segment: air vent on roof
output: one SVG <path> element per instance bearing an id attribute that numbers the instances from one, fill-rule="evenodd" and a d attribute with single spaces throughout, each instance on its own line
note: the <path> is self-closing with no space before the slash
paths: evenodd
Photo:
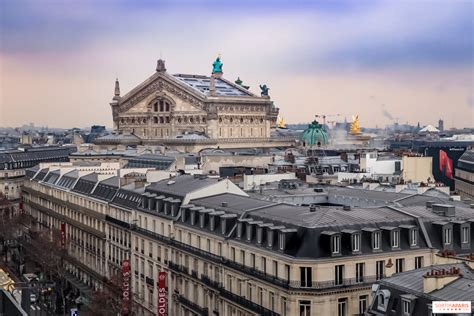
<path id="1" fill-rule="evenodd" d="M 323 188 L 314 188 L 314 192 L 316 192 L 320 193 L 324 192 Z"/>
<path id="2" fill-rule="evenodd" d="M 175 183 L 175 181 L 173 180 L 171 180 L 167 182 L 167 185 L 171 185 Z"/>
<path id="3" fill-rule="evenodd" d="M 228 206 L 228 202 L 222 202 L 221 205 L 223 207 L 227 207 Z"/>
<path id="4" fill-rule="evenodd" d="M 349 205 L 344 205 L 343 208 L 344 211 L 351 211 L 351 206 Z"/>

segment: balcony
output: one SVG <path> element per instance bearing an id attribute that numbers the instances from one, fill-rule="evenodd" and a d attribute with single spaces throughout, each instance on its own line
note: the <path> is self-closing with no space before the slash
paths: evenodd
<path id="1" fill-rule="evenodd" d="M 192 302 L 183 296 L 184 295 L 175 294 L 174 296 L 177 301 L 188 308 L 189 309 L 193 311 L 193 312 L 203 316 L 207 316 L 209 315 L 208 308 L 204 308 L 195 303 Z"/>
<path id="2" fill-rule="evenodd" d="M 128 229 L 130 229 L 130 224 L 127 223 L 117 219 L 107 215 L 105 216 L 105 220 L 109 222 L 122 227 Z"/>
<path id="3" fill-rule="evenodd" d="M 173 261 L 168 261 L 168 266 L 171 270 L 182 273 L 188 274 L 188 268 L 178 264 L 171 262 Z"/>
<path id="4" fill-rule="evenodd" d="M 207 308 L 199 306 L 198 304 L 192 302 L 182 295 L 178 294 L 173 294 L 174 298 L 183 305 L 193 311 L 193 312 L 203 316 L 207 316 L 209 315 L 209 311 Z"/>
<path id="5" fill-rule="evenodd" d="M 233 293 L 222 288 L 221 290 L 220 288 L 220 296 L 231 301 L 238 305 L 242 306 L 260 315 L 267 316 L 279 316 L 279 314 L 272 311 L 268 309 L 245 298 Z"/>
<path id="6" fill-rule="evenodd" d="M 364 276 L 366 277 L 352 278 L 347 278 L 336 281 L 337 280 L 310 282 L 290 281 L 289 286 L 290 289 L 300 289 L 302 290 L 307 289 L 311 290 L 312 289 L 317 289 L 315 290 L 324 289 L 342 287 L 370 285 L 380 279 L 380 276 Z"/>
<path id="7" fill-rule="evenodd" d="M 215 289 L 220 291 L 223 287 L 222 283 L 212 280 L 207 276 L 203 274 L 201 276 L 201 281 L 205 284 Z"/>

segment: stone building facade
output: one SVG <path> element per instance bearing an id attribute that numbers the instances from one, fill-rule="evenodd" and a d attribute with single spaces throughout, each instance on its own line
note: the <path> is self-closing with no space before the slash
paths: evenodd
<path id="1" fill-rule="evenodd" d="M 437 252 L 441 250 L 454 251 L 459 254 L 472 252 L 474 211 L 463 203 L 422 195 L 409 195 L 377 207 L 335 206 L 303 207 L 251 198 L 228 180 L 186 175 L 151 183 L 146 186 L 121 185 L 121 179 L 107 170 L 96 169 L 92 174 L 51 167 L 27 171 L 31 180 L 26 182 L 24 189 L 25 209 L 47 227 L 56 227 L 65 222 L 71 260 L 67 262 L 70 273 L 92 288 L 100 288 L 104 278 L 119 270 L 123 259 L 129 260 L 132 274 L 131 285 L 142 316 L 156 314 L 158 294 L 157 281 L 158 273 L 166 273 L 168 292 L 168 311 L 170 315 L 335 315 L 344 316 L 364 313 L 368 306 L 373 282 L 382 278 L 433 264 Z"/>
<path id="2" fill-rule="evenodd" d="M 120 89 L 118 79 L 115 84 L 115 94 L 111 103 L 113 117 L 114 129 L 121 133 L 132 133 L 144 141 L 152 142 L 180 138 L 184 135 L 195 134 L 204 139 L 239 139 L 270 138 L 271 128 L 275 126 L 278 114 L 278 110 L 273 103 L 268 95 L 268 90 L 264 86 L 261 96 L 257 96 L 242 86 L 229 81 L 222 77 L 222 62 L 219 68 L 215 68 L 210 76 L 178 74 L 169 74 L 166 70 L 164 61 L 159 59 L 155 73 L 124 96 L 120 96 Z M 219 57 L 215 63 L 220 61 Z"/>

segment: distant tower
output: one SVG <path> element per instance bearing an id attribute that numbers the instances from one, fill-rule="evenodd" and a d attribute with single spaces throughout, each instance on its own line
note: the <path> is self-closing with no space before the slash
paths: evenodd
<path id="1" fill-rule="evenodd" d="M 120 90 L 118 78 L 117 78 L 115 82 L 114 93 L 114 98 L 113 96 L 112 101 L 110 104 L 112 111 L 114 131 L 118 129 L 119 120 L 118 109 L 121 97 L 120 96 Z"/>
<path id="2" fill-rule="evenodd" d="M 444 130 L 444 122 L 441 118 L 438 122 L 438 130 L 441 132 L 445 131 Z"/>

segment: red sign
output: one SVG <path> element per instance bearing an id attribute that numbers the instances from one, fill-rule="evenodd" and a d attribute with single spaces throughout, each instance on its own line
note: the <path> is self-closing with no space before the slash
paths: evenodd
<path id="1" fill-rule="evenodd" d="M 61 235 L 61 247 L 64 248 L 66 243 L 66 232 L 65 223 L 61 223 L 60 229 Z"/>
<path id="2" fill-rule="evenodd" d="M 129 260 L 125 259 L 127 260 L 123 260 L 122 265 L 122 315 L 128 315 L 130 311 L 130 264 Z"/>
<path id="3" fill-rule="evenodd" d="M 167 276 L 166 272 L 159 272 L 158 275 L 158 316 L 167 316 L 167 295 L 166 282 Z"/>

